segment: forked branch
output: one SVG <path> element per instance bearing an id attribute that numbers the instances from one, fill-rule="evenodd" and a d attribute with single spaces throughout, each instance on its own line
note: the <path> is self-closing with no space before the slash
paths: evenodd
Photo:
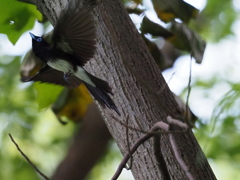
<path id="1" fill-rule="evenodd" d="M 117 180 L 121 173 L 124 167 L 125 168 L 126 168 L 126 164 L 133 154 L 134 153 L 135 153 L 139 146 L 152 137 L 156 137 L 155 141 L 161 140 L 160 139 L 159 135 L 169 133 L 167 134 L 171 134 L 170 139 L 170 140 L 175 157 L 181 167 L 185 172 L 187 176 L 191 180 L 192 176 L 188 168 L 180 155 L 179 149 L 178 148 L 172 135 L 172 134 L 177 133 L 184 133 L 188 129 L 188 125 L 178 120 L 171 118 L 173 117 L 168 116 L 167 119 L 167 123 L 163 122 L 162 121 L 155 124 L 148 133 L 138 139 L 133 146 L 123 158 L 120 164 L 119 165 L 117 170 L 112 178 L 112 180 Z M 170 180 L 170 175 L 166 172 L 162 172 L 163 178 L 163 179 L 168 180 Z M 172 125 L 178 126 L 178 127 L 182 129 L 183 130 L 177 131 L 172 131 L 170 130 Z M 161 153 L 159 149 L 155 147 L 155 151 L 159 151 L 154 153 L 162 154 Z M 164 161 L 163 157 L 159 158 L 156 160 Z M 161 145 L 159 144 L 155 144 L 154 146 Z M 166 165 L 165 162 L 161 165 Z M 167 170 L 166 166 L 165 169 L 166 170 Z"/>

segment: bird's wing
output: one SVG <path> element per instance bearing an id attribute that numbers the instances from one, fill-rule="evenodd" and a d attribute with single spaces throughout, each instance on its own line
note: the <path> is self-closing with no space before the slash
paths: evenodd
<path id="1" fill-rule="evenodd" d="M 68 79 L 67 82 L 64 78 L 64 73 L 60 71 L 58 71 L 46 65 L 45 67 L 44 67 L 37 73 L 33 76 L 29 77 L 21 77 L 21 81 L 23 82 L 38 81 L 45 83 L 50 83 L 65 86 L 71 88 L 75 88 L 79 86 L 82 82 L 81 80 L 74 76 L 68 75 Z"/>
<path id="2" fill-rule="evenodd" d="M 83 66 L 89 59 L 93 57 L 95 49 L 96 39 L 95 25 L 91 13 L 91 8 L 81 9 L 76 7 L 72 9 L 70 5 L 64 9 L 62 12 L 54 29 L 54 32 L 52 37 L 52 41 L 56 47 L 64 51 L 64 52 L 74 54 L 78 58 L 78 62 L 74 62 L 78 65 Z"/>

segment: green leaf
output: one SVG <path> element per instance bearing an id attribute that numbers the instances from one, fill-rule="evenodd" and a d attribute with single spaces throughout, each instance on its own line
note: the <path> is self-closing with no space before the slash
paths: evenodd
<path id="1" fill-rule="evenodd" d="M 60 93 L 62 92 L 63 88 L 63 87 L 56 85 L 44 83 L 39 83 L 35 82 L 34 85 L 37 91 L 37 100 L 39 107 L 39 109 L 43 109 L 48 107 L 52 105 L 56 100 Z"/>
<path id="2" fill-rule="evenodd" d="M 191 23 L 194 28 L 198 30 L 205 39 L 208 39 L 208 41 L 217 42 L 226 37 L 229 35 L 233 35 L 234 32 L 233 29 L 234 22 L 238 19 L 239 14 L 239 10 L 235 7 L 233 1 L 231 0 L 225 1 L 227 0 L 208 0 L 206 6 L 204 9 L 200 14 L 196 21 L 192 21 Z"/>
<path id="3" fill-rule="evenodd" d="M 22 34 L 28 30 L 32 29 L 34 25 L 34 23 L 36 19 L 41 20 L 41 16 L 40 12 L 37 11 L 35 6 L 13 0 L 1 0 L 0 3 L 0 10 L 1 14 L 0 19 L 0 33 L 6 34 L 8 38 L 11 42 L 13 44 L 15 44 Z"/>

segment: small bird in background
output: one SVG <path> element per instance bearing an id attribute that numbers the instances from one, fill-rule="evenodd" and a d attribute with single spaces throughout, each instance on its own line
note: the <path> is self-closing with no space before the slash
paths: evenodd
<path id="1" fill-rule="evenodd" d="M 88 73 L 83 67 L 87 61 L 93 57 L 95 50 L 96 39 L 95 26 L 89 8 L 83 9 L 73 8 L 75 9 L 66 9 L 65 9 L 60 16 L 54 29 L 51 39 L 51 44 L 43 38 L 30 33 L 32 40 L 32 50 L 37 57 L 46 64 L 38 73 L 30 77 L 22 77 L 22 82 L 37 81 L 57 84 L 73 88 L 77 88 L 82 82 L 86 86 L 88 90 L 97 101 L 104 107 L 106 106 L 116 111 L 118 115 L 121 115 L 115 104 L 109 95 L 109 94 L 113 95 L 111 88 L 106 81 L 104 81 Z"/>

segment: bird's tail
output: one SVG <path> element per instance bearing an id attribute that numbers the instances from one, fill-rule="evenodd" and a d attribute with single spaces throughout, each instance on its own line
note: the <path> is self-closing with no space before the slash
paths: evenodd
<path id="1" fill-rule="evenodd" d="M 83 82 L 89 91 L 92 95 L 103 107 L 107 106 L 107 107 L 116 111 L 119 116 L 120 116 L 120 113 L 115 104 L 109 95 L 109 94 L 113 95 L 111 88 L 106 81 L 104 81 L 88 73 L 88 75 L 91 79 L 91 81 L 97 86 L 95 87 L 94 87 L 90 85 L 83 81 Z"/>

